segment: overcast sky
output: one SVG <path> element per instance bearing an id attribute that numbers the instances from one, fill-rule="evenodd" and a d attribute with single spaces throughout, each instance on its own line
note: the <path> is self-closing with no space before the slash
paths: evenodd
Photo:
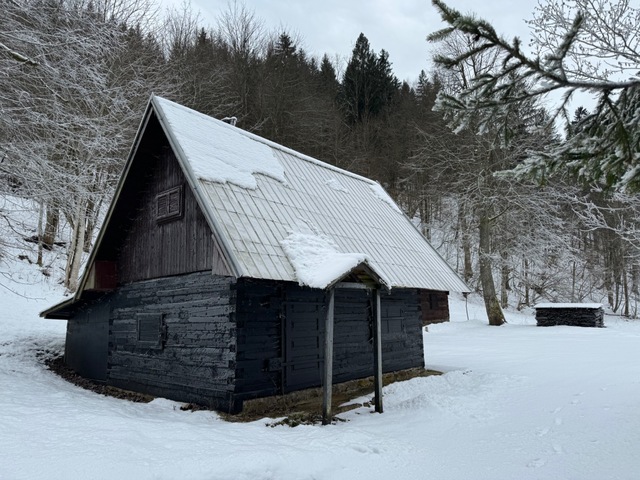
<path id="1" fill-rule="evenodd" d="M 349 57 L 356 39 L 361 32 L 365 34 L 374 50 L 378 52 L 383 48 L 389 52 L 394 72 L 400 80 L 416 80 L 421 69 L 429 70 L 429 56 L 430 46 L 425 39 L 428 34 L 445 26 L 429 0 L 246 0 L 244 5 L 255 11 L 256 17 L 262 20 L 268 30 L 274 30 L 281 26 L 301 37 L 306 51 L 318 57 L 327 52 L 332 58 L 336 54 L 345 59 Z M 527 29 L 524 19 L 530 19 L 535 3 L 512 0 L 492 0 L 488 2 L 469 0 L 448 0 L 447 4 L 465 13 L 472 12 L 489 21 L 502 33 L 510 38 L 516 35 L 525 40 Z M 199 11 L 205 24 L 214 25 L 220 12 L 227 8 L 228 0 L 192 0 L 193 11 Z M 180 0 L 165 0 L 171 2 Z"/>

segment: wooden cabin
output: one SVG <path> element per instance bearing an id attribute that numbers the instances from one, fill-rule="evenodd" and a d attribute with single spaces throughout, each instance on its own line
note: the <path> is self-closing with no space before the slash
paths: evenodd
<path id="1" fill-rule="evenodd" d="M 80 375 L 121 388 L 238 413 L 244 400 L 325 385 L 325 392 L 334 383 L 424 365 L 421 324 L 429 315 L 429 292 L 438 294 L 441 303 L 447 292 L 469 290 L 377 183 L 298 153 L 155 95 L 150 101 L 76 296 L 41 313 L 46 318 L 68 320 L 65 362 Z"/>

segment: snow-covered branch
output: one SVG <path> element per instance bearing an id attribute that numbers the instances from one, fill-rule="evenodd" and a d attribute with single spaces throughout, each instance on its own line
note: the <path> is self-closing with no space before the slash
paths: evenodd
<path id="1" fill-rule="evenodd" d="M 4 44 L 0 42 L 0 49 L 4 50 L 10 57 L 19 62 L 25 63 L 33 66 L 37 66 L 40 64 L 31 58 L 20 53 L 19 52 L 8 47 Z"/>
<path id="2" fill-rule="evenodd" d="M 506 119 L 512 105 L 520 105 L 540 99 L 553 92 L 565 92 L 562 102 L 549 117 L 551 121 L 570 118 L 567 108 L 575 91 L 592 92 L 598 100 L 593 115 L 584 120 L 581 130 L 562 142 L 546 146 L 535 152 L 514 170 L 515 175 L 536 177 L 540 180 L 552 173 L 569 170 L 585 181 L 627 191 L 640 191 L 640 132 L 637 127 L 639 119 L 636 106 L 639 98 L 640 80 L 635 74 L 640 69 L 639 40 L 637 30 L 640 10 L 630 7 L 627 0 L 612 2 L 604 0 L 553 0 L 537 7 L 537 16 L 531 23 L 539 50 L 532 56 L 523 52 L 518 37 L 510 42 L 501 37 L 488 23 L 448 7 L 440 0 L 432 1 L 449 27 L 429 36 L 430 41 L 441 42 L 455 34 L 464 35 L 469 41 L 467 49 L 454 55 L 438 55 L 434 60 L 445 69 L 454 69 L 489 52 L 501 60 L 494 69 L 476 74 L 460 92 L 441 94 L 437 106 L 453 113 L 459 123 L 474 117 L 479 132 L 487 124 L 507 125 Z M 622 78 L 611 73 L 624 74 L 633 71 L 633 76 Z M 617 69 L 610 68 L 614 59 Z"/>

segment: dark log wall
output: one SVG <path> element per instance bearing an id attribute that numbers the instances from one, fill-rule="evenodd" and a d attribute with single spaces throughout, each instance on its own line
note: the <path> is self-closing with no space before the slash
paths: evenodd
<path id="1" fill-rule="evenodd" d="M 604 327 L 604 310 L 601 308 L 536 308 L 536 316 L 537 326 L 555 326 L 560 325 L 569 326 L 592 327 L 596 327 L 600 328 Z"/>
<path id="2" fill-rule="evenodd" d="M 237 313 L 238 343 L 237 360 L 238 394 L 243 398 L 287 392 L 320 385 L 323 360 L 324 321 L 326 314 L 327 300 L 324 292 L 301 287 L 293 283 L 244 280 L 237 282 Z M 335 298 L 334 356 L 334 381 L 339 382 L 373 375 L 372 327 L 369 296 L 365 290 L 338 289 Z M 424 365 L 420 298 L 418 290 L 394 289 L 390 295 L 383 293 L 381 299 L 382 315 L 383 371 L 388 372 Z"/>
<path id="3" fill-rule="evenodd" d="M 372 321 L 370 307 L 370 298 L 366 291 L 344 289 L 336 290 L 336 301 L 334 339 L 334 379 L 338 382 L 373 375 Z M 421 310 L 418 290 L 410 289 L 392 289 L 391 294 L 381 293 L 382 345 L 382 365 L 385 373 L 424 365 Z"/>
<path id="4" fill-rule="evenodd" d="M 236 296 L 237 300 L 236 323 L 237 332 L 236 381 L 236 392 L 246 398 L 271 395 L 280 393 L 282 370 L 281 345 L 281 331 L 282 285 L 271 282 L 248 279 L 240 279 L 237 285 Z"/>
<path id="5" fill-rule="evenodd" d="M 236 285 L 230 277 L 213 276 L 209 271 L 130 283 L 102 297 L 99 303 L 82 308 L 70 319 L 67 339 L 68 363 L 85 376 L 103 376 L 108 384 L 126 389 L 186 402 L 193 402 L 232 412 L 240 410 L 244 399 L 271 395 L 321 385 L 324 331 L 327 303 L 326 292 L 301 287 L 293 283 L 240 279 Z M 334 382 L 340 382 L 373 375 L 372 327 L 370 297 L 365 290 L 338 289 L 335 298 L 334 359 Z M 383 358 L 383 371 L 388 372 L 424 365 L 421 328 L 420 295 L 418 290 L 394 289 L 390 295 L 383 293 L 381 299 Z M 142 331 L 141 324 L 159 319 L 160 329 Z"/>
<path id="6" fill-rule="evenodd" d="M 420 290 L 420 294 L 422 311 L 422 320 L 424 325 L 449 321 L 450 316 L 448 302 L 448 292 L 435 291 L 431 290 Z"/>
<path id="7" fill-rule="evenodd" d="M 119 288 L 111 299 L 111 313 L 109 343 L 108 383 L 118 387 L 165 397 L 179 401 L 195 402 L 230 412 L 238 408 L 233 402 L 233 397 L 236 362 L 235 291 L 231 280 L 227 277 L 214 276 L 207 272 L 133 283 Z M 138 322 L 141 313 L 153 319 L 153 314 L 161 315 L 164 326 L 161 342 L 158 346 L 139 341 Z"/>
<path id="8" fill-rule="evenodd" d="M 383 371 L 388 372 L 411 368 L 424 366 L 423 340 L 422 329 L 422 320 L 419 291 L 415 289 L 393 289 L 390 295 L 382 294 L 381 298 L 382 320 L 382 331 Z"/>
<path id="9" fill-rule="evenodd" d="M 103 382 L 107 380 L 107 365 L 109 334 L 110 293 L 94 302 L 81 306 L 67 322 L 67 329 L 65 347 L 65 363 L 83 377 Z"/>

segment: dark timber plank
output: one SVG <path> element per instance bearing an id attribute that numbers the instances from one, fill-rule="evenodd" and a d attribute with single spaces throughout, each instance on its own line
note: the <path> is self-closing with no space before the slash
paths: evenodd
<path id="1" fill-rule="evenodd" d="M 332 385 L 333 381 L 332 377 L 333 363 L 333 339 L 335 290 L 332 288 L 329 293 L 329 298 L 327 311 L 325 328 L 324 351 L 323 400 L 323 417 L 322 424 L 326 425 L 331 423 L 332 415 L 332 410 L 331 406 L 332 398 Z"/>
<path id="2" fill-rule="evenodd" d="M 383 413 L 382 386 L 383 388 L 382 369 L 382 365 L 381 318 L 380 295 L 379 289 L 374 289 L 372 295 L 372 310 L 374 325 L 373 331 L 374 349 L 374 369 L 375 411 L 379 413 Z"/>

